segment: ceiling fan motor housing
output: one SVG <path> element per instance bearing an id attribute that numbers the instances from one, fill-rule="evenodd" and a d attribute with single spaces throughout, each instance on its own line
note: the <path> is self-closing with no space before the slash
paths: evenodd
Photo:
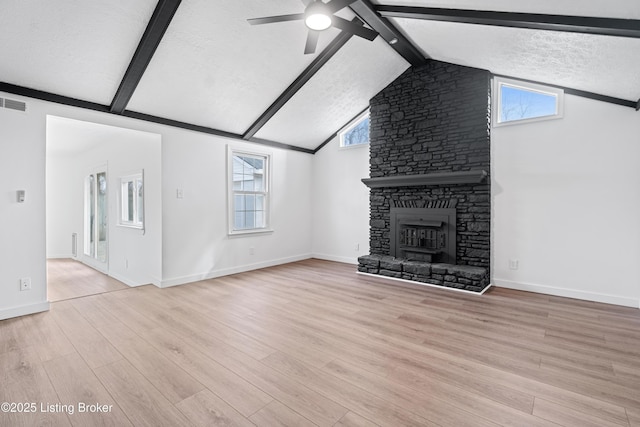
<path id="1" fill-rule="evenodd" d="M 313 30 L 320 31 L 328 29 L 332 24 L 332 18 L 331 20 L 332 13 L 323 1 L 314 1 L 307 6 L 304 13 L 305 19 L 305 23 L 307 27 Z"/>

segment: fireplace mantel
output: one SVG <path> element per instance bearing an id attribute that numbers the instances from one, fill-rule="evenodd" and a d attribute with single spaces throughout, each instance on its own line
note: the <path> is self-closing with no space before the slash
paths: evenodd
<path id="1" fill-rule="evenodd" d="M 362 182 L 370 188 L 400 187 L 413 186 L 430 186 L 441 185 L 464 184 L 479 184 L 485 181 L 488 175 L 487 171 L 479 169 L 477 170 L 454 172 L 444 172 L 424 174 L 408 175 L 400 175 L 385 177 L 363 178 Z"/>

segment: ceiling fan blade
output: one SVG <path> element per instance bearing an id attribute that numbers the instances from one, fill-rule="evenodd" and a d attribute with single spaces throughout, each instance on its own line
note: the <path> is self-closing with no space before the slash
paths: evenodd
<path id="1" fill-rule="evenodd" d="M 320 33 L 320 31 L 310 30 L 309 29 L 305 47 L 304 55 L 305 54 L 314 54 L 317 46 Z"/>
<path id="2" fill-rule="evenodd" d="M 332 12 L 330 13 L 334 13 L 348 6 L 356 1 L 357 0 L 332 0 L 326 4 L 327 8 Z"/>
<path id="3" fill-rule="evenodd" d="M 332 25 L 335 27 L 348 32 L 371 41 L 377 37 L 378 33 L 372 30 L 359 25 L 341 18 L 337 16 L 332 16 Z"/>
<path id="4" fill-rule="evenodd" d="M 316 0 L 302 0 L 302 3 L 306 6 L 307 6 L 315 1 Z"/>
<path id="5" fill-rule="evenodd" d="M 304 19 L 304 13 L 298 13 L 300 14 L 295 14 L 275 16 L 258 18 L 252 18 L 246 20 L 252 25 L 258 25 L 272 23 L 283 22 L 287 21 L 300 20 Z"/>

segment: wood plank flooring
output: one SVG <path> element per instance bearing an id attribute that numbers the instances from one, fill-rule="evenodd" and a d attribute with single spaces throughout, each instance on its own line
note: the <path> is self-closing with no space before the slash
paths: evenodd
<path id="1" fill-rule="evenodd" d="M 143 286 L 53 303 L 50 312 L 0 322 L 0 402 L 33 402 L 38 404 L 75 406 L 75 412 L 0 413 L 0 426 L 62 425 L 167 426 L 575 426 L 640 426 L 640 310 L 496 288 L 479 297 L 357 275 L 354 266 L 318 260 L 310 260 L 167 289 Z M 107 413 L 78 413 L 79 402 L 109 406 Z"/>
<path id="2" fill-rule="evenodd" d="M 66 300 L 91 295 L 120 290 L 128 289 L 128 286 L 117 280 L 93 269 L 78 261 L 71 259 L 49 259 L 47 262 L 47 282 L 48 300 L 52 302 Z"/>

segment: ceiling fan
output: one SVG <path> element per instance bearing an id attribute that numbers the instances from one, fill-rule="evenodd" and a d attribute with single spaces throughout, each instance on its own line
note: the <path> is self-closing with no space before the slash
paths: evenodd
<path id="1" fill-rule="evenodd" d="M 320 33 L 325 30 L 333 26 L 334 27 L 371 41 L 375 39 L 378 34 L 374 31 L 342 18 L 334 14 L 357 0 L 331 0 L 326 3 L 321 0 L 302 0 L 306 10 L 302 13 L 248 19 L 247 21 L 252 25 L 257 25 L 297 20 L 304 20 L 305 24 L 309 28 L 304 54 L 311 54 L 315 52 Z"/>

